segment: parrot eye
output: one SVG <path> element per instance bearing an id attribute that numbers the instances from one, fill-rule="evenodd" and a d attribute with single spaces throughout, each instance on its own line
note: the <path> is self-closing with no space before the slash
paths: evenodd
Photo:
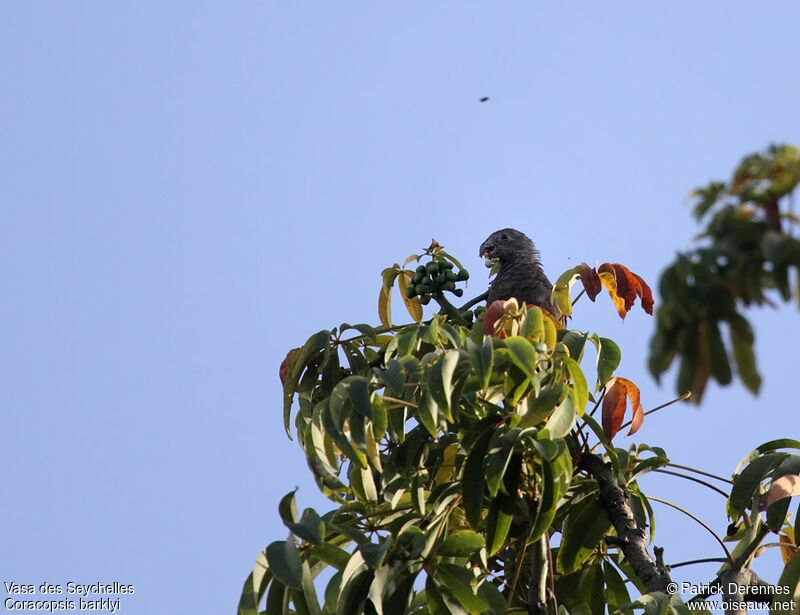
<path id="1" fill-rule="evenodd" d="M 508 235 L 504 233 L 501 236 L 501 238 L 502 240 L 507 241 L 508 239 Z"/>

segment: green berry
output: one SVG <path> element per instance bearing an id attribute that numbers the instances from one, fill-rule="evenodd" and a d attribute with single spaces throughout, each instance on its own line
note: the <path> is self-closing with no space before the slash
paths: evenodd
<path id="1" fill-rule="evenodd" d="M 456 287 L 455 286 L 455 282 L 449 281 L 447 281 L 443 284 L 442 289 L 446 291 L 455 291 Z"/>
<path id="2" fill-rule="evenodd" d="M 420 302 L 422 305 L 426 305 L 430 302 L 431 298 L 430 295 L 424 295 L 420 297 Z"/>
<path id="3" fill-rule="evenodd" d="M 439 271 L 439 263 L 436 261 L 431 261 L 427 266 L 427 272 L 430 274 L 437 274 Z"/>
<path id="4" fill-rule="evenodd" d="M 441 288 L 446 284 L 447 280 L 447 279 L 444 273 L 439 273 L 434 280 L 434 284 L 436 288 Z"/>
<path id="5" fill-rule="evenodd" d="M 405 296 L 409 299 L 415 297 L 417 293 L 416 292 L 415 287 L 412 285 L 405 288 Z"/>
<path id="6" fill-rule="evenodd" d="M 457 280 L 460 281 L 464 281 L 468 280 L 469 276 L 469 274 L 467 270 L 461 269 L 457 274 Z"/>
<path id="7" fill-rule="evenodd" d="M 415 272 L 423 276 L 427 273 L 427 269 L 425 265 L 420 265 L 416 268 Z"/>
<path id="8" fill-rule="evenodd" d="M 457 280 L 457 276 L 453 271 L 447 270 L 444 274 L 446 278 L 447 281 L 455 281 Z"/>
<path id="9" fill-rule="evenodd" d="M 420 283 L 424 277 L 424 275 L 419 273 L 414 273 L 411 279 L 412 284 L 415 285 Z"/>
<path id="10" fill-rule="evenodd" d="M 453 269 L 454 265 L 452 262 L 448 261 L 442 261 L 440 264 L 440 268 L 451 270 Z"/>
<path id="11" fill-rule="evenodd" d="M 414 287 L 415 295 L 423 295 L 425 292 L 425 288 L 423 285 L 419 284 Z"/>
<path id="12" fill-rule="evenodd" d="M 453 292 L 456 297 L 461 297 L 464 293 L 463 289 L 459 288 L 456 288 Z"/>

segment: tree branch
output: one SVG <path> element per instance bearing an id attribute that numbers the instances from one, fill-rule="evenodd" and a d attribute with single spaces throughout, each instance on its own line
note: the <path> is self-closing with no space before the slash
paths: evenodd
<path id="1" fill-rule="evenodd" d="M 590 453 L 584 453 L 579 462 L 579 466 L 590 474 L 597 482 L 600 488 L 600 503 L 605 509 L 618 536 L 613 542 L 618 545 L 629 562 L 634 572 L 649 592 L 660 591 L 665 592 L 671 580 L 667 572 L 658 568 L 655 562 L 647 553 L 645 532 L 637 524 L 631 508 L 628 503 L 625 490 L 617 483 L 610 467 L 597 455 Z"/>

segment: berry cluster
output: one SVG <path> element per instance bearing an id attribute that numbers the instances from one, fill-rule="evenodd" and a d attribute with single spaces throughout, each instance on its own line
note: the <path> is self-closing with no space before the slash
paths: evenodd
<path id="1" fill-rule="evenodd" d="M 470 275 L 463 268 L 457 272 L 453 272 L 454 264 L 446 260 L 433 260 L 425 265 L 418 266 L 411 279 L 411 283 L 406 289 L 405 293 L 408 298 L 419 296 L 420 302 L 424 305 L 430 301 L 432 293 L 446 291 L 452 292 L 456 296 L 461 298 L 464 289 L 456 288 L 456 281 L 466 281 Z"/>

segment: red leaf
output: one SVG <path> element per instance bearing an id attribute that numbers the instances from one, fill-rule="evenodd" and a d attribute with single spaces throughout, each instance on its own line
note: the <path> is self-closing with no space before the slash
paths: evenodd
<path id="1" fill-rule="evenodd" d="M 623 424 L 627 403 L 627 397 L 631 400 L 632 416 L 631 425 L 626 435 L 629 436 L 635 433 L 641 428 L 644 418 L 644 412 L 640 402 L 640 392 L 638 386 L 631 381 L 624 378 L 614 377 L 609 380 L 603 401 L 602 416 L 602 425 L 607 438 L 610 442 Z"/>
<path id="2" fill-rule="evenodd" d="M 640 402 L 640 391 L 637 385 L 630 381 L 625 379 L 619 379 L 625 381 L 627 393 L 631 401 L 632 415 L 631 425 L 626 435 L 626 436 L 630 436 L 636 433 L 642 426 L 644 418 L 644 413 L 643 408 Z"/>
<path id="3" fill-rule="evenodd" d="M 279 376 L 282 386 L 285 382 L 285 380 L 298 353 L 300 352 L 301 348 L 296 348 L 289 351 L 280 366 L 279 371 Z"/>
<path id="4" fill-rule="evenodd" d="M 633 306 L 637 295 L 641 300 L 641 304 L 645 312 L 652 315 L 653 307 L 653 300 L 651 290 L 641 277 L 633 273 L 626 267 L 618 263 L 604 263 L 598 269 L 601 283 L 605 286 L 616 306 L 620 316 L 623 320 Z"/>
<path id="5" fill-rule="evenodd" d="M 617 378 L 611 378 L 610 382 L 603 400 L 602 415 L 602 425 L 606 437 L 610 442 L 618 431 L 623 422 L 625 410 L 626 402 L 624 386 L 617 386 L 616 382 Z"/>
<path id="6" fill-rule="evenodd" d="M 497 322 L 503 315 L 505 311 L 504 301 L 500 300 L 496 300 L 488 306 L 483 318 L 482 330 L 485 335 L 498 336 L 495 326 Z M 501 332 L 500 337 L 504 337 Z"/>
<path id="7" fill-rule="evenodd" d="M 637 294 L 639 295 L 642 307 L 648 315 L 652 315 L 653 311 L 654 301 L 652 295 L 651 289 L 641 277 L 635 274 L 633 274 L 636 279 L 639 283 L 639 287 Z"/>
<path id="8" fill-rule="evenodd" d="M 590 300 L 594 302 L 597 296 L 602 289 L 602 285 L 596 270 L 585 263 L 581 263 L 580 278 L 582 284 Z"/>

